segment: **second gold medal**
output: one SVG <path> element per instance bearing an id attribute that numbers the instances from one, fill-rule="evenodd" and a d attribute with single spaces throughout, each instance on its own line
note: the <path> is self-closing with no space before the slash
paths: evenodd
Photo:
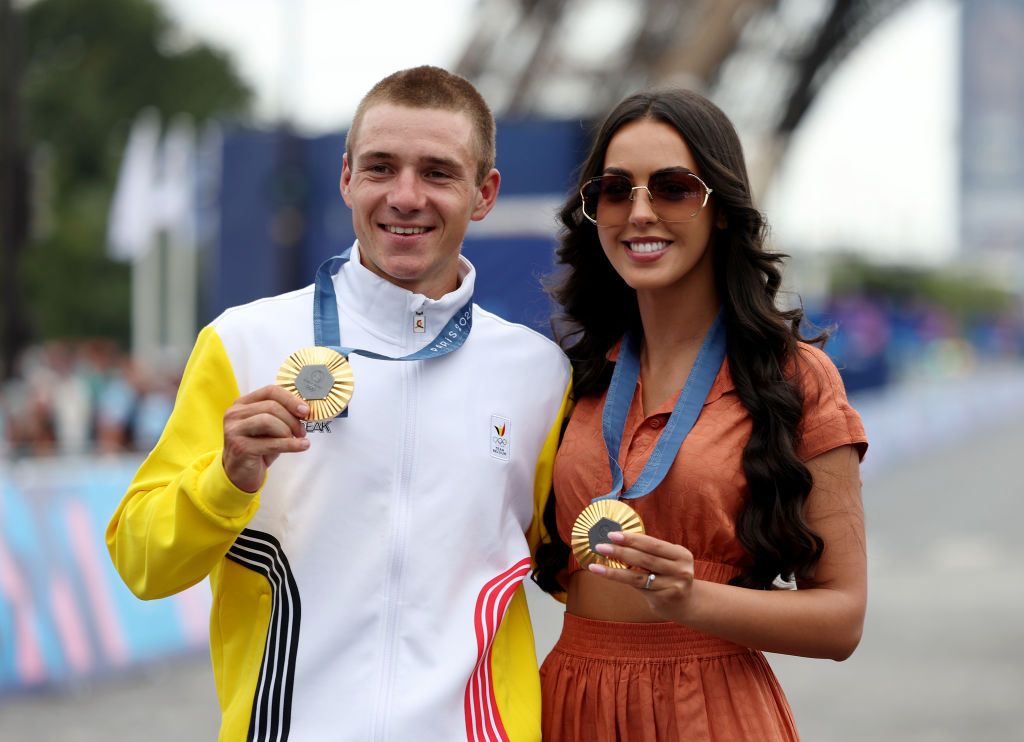
<path id="1" fill-rule="evenodd" d="M 579 564 L 584 568 L 593 562 L 615 568 L 628 568 L 628 565 L 600 554 L 596 550 L 596 546 L 601 543 L 612 543 L 608 538 L 608 533 L 615 531 L 644 534 L 644 526 L 638 513 L 619 499 L 603 499 L 593 502 L 584 509 L 575 521 L 571 536 L 571 548 Z"/>

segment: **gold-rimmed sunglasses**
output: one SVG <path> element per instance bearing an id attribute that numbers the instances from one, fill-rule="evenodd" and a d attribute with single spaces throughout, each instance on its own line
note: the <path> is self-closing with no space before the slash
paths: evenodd
<path id="1" fill-rule="evenodd" d="M 622 226 L 627 223 L 632 209 L 634 194 L 639 189 L 647 192 L 652 211 L 659 220 L 671 223 L 686 222 L 694 219 L 707 204 L 712 190 L 694 173 L 681 169 L 654 173 L 649 179 L 647 185 L 634 186 L 632 180 L 625 175 L 607 174 L 590 179 L 583 186 L 580 192 L 584 217 L 596 225 L 602 227 Z"/>

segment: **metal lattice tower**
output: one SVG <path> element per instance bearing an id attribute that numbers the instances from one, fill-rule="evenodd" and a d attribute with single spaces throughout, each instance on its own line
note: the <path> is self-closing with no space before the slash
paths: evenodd
<path id="1" fill-rule="evenodd" d="M 475 83 L 500 116 L 598 117 L 628 93 L 649 86 L 680 85 L 700 90 L 716 101 L 730 115 L 746 142 L 755 186 L 759 191 L 771 179 L 791 136 L 832 73 L 853 47 L 907 0 L 509 0 L 480 0 L 476 9 L 476 30 L 456 64 L 457 71 Z"/>

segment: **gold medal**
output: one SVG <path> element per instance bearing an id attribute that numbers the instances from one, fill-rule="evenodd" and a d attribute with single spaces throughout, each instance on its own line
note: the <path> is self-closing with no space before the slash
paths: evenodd
<path id="1" fill-rule="evenodd" d="M 597 553 L 594 548 L 601 543 L 612 543 L 606 534 L 619 530 L 627 532 L 644 534 L 644 527 L 641 519 L 636 511 L 618 499 L 603 499 L 592 503 L 583 510 L 574 523 L 571 536 L 571 548 L 579 564 L 585 569 L 591 562 L 615 568 L 629 568 L 625 564 Z"/>
<path id="2" fill-rule="evenodd" d="M 290 393 L 306 402 L 310 409 L 307 419 L 311 421 L 322 421 L 334 418 L 346 408 L 354 392 L 354 377 L 348 360 L 339 353 L 326 347 L 315 346 L 299 350 L 288 357 L 279 369 L 276 383 Z"/>

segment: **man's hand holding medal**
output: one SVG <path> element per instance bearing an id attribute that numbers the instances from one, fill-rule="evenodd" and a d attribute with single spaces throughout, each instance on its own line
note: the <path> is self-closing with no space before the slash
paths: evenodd
<path id="1" fill-rule="evenodd" d="M 267 385 L 241 397 L 226 411 L 224 418 L 224 444 L 222 460 L 225 473 L 235 486 L 246 492 L 256 492 L 263 484 L 267 469 L 281 453 L 305 451 L 311 445 L 306 436 L 304 421 L 311 409 L 307 403 L 276 385 Z"/>

